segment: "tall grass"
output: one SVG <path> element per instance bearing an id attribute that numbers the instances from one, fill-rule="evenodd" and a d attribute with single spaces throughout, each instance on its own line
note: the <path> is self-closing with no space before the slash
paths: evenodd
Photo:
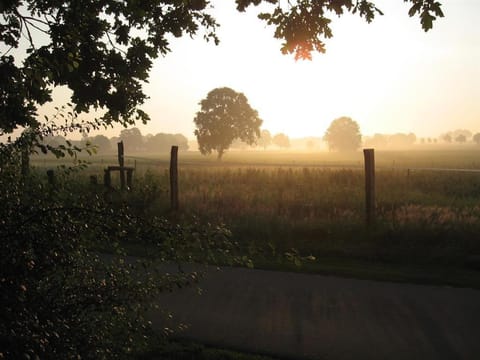
<path id="1" fill-rule="evenodd" d="M 408 173 L 402 170 L 377 171 L 377 228 L 368 230 L 364 226 L 364 184 L 363 171 L 356 169 L 285 168 L 252 168 L 226 168 L 184 169 L 180 171 L 180 202 L 183 214 L 195 215 L 207 221 L 226 223 L 237 239 L 246 246 L 273 246 L 280 251 L 291 247 L 318 255 L 343 255 L 394 260 L 398 258 L 425 261 L 458 261 L 472 253 L 480 253 L 480 242 L 477 238 L 480 231 L 480 194 L 478 190 L 480 177 L 466 173 L 442 173 L 424 172 Z M 168 211 L 168 174 L 151 170 L 145 174 L 143 181 L 154 184 L 165 192 L 159 195 L 155 211 L 164 212 Z"/>
<path id="2" fill-rule="evenodd" d="M 480 253 L 480 173 L 420 171 L 408 170 L 434 162 L 439 167 L 476 167 L 475 157 L 469 153 L 454 164 L 452 153 L 435 155 L 398 153 L 395 161 L 393 152 L 377 156 L 376 190 L 377 196 L 377 226 L 366 230 L 364 223 L 364 173 L 358 159 L 334 159 L 335 164 L 322 162 L 308 154 L 293 164 L 284 154 L 280 158 L 281 162 L 262 163 L 266 158 L 250 163 L 236 161 L 219 163 L 205 158 L 198 162 L 194 156 L 180 162 L 179 180 L 181 214 L 186 217 L 194 215 L 205 221 L 226 223 L 240 243 L 249 248 L 266 248 L 283 251 L 292 247 L 319 256 L 328 255 L 422 262 L 461 262 Z M 138 161 L 134 190 L 129 196 L 131 202 L 145 217 L 150 213 L 169 214 L 169 198 L 168 157 Z M 90 171 L 98 171 L 102 164 L 98 167 L 91 167 Z"/>

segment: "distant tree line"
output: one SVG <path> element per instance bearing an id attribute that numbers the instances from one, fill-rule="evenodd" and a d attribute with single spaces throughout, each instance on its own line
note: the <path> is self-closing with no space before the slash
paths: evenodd
<path id="1" fill-rule="evenodd" d="M 227 87 L 213 89 L 207 94 L 206 98 L 200 101 L 201 108 L 194 118 L 195 130 L 200 152 L 205 155 L 216 152 L 219 160 L 228 149 L 243 149 L 260 147 L 265 150 L 271 145 L 285 149 L 290 148 L 292 144 L 289 137 L 281 132 L 272 136 L 268 130 L 259 128 L 263 122 L 257 111 L 250 106 L 247 98 L 244 94 Z M 378 134 L 368 137 L 362 137 L 359 124 L 350 117 L 343 116 L 333 120 L 325 132 L 322 139 L 327 144 L 329 151 L 344 152 L 351 152 L 358 151 L 362 146 L 381 149 L 406 149 L 411 147 L 416 143 L 438 143 L 438 138 L 419 138 L 413 133 Z M 470 139 L 480 145 L 480 133 L 473 135 L 469 130 L 456 130 L 440 136 L 440 139 L 448 143 L 454 141 L 458 143 L 465 143 Z M 307 150 L 313 150 L 317 144 L 314 138 L 304 139 Z"/>
<path id="2" fill-rule="evenodd" d="M 413 133 L 409 133 L 381 134 L 377 133 L 370 137 L 365 137 L 364 142 L 364 147 L 375 148 L 400 148 L 398 149 L 408 148 L 414 145 L 417 140 L 417 136 Z"/>
<path id="3" fill-rule="evenodd" d="M 361 136 L 358 123 L 347 117 L 342 117 L 332 121 L 323 138 L 290 139 L 285 133 L 272 134 L 268 129 L 261 129 L 260 134 L 255 143 L 250 144 L 238 138 L 234 139 L 229 148 L 238 150 L 253 149 L 267 149 L 272 148 L 288 149 L 292 147 L 303 147 L 307 150 L 313 150 L 319 147 L 323 141 L 331 151 L 354 151 L 362 147 L 370 147 L 378 149 L 405 149 L 417 144 L 462 144 L 470 142 L 480 145 L 480 133 L 474 133 L 465 129 L 459 129 L 445 133 L 437 137 L 427 137 L 419 138 L 413 133 L 406 133 L 384 134 L 377 133 L 372 136 Z M 188 139 L 182 134 L 159 133 L 143 135 L 137 127 L 124 129 L 116 136 L 110 138 L 102 134 L 88 137 L 85 133 L 81 140 L 69 140 L 73 145 L 82 146 L 89 142 L 97 147 L 97 153 L 102 154 L 116 152 L 118 141 L 124 141 L 125 151 L 132 153 L 148 152 L 153 153 L 168 153 L 173 145 L 178 146 L 181 151 L 189 150 Z M 67 144 L 67 139 L 60 135 L 44 137 L 44 143 L 55 146 Z"/>
<path id="4" fill-rule="evenodd" d="M 281 149 L 287 149 L 292 146 L 290 137 L 283 133 L 277 133 L 272 136 L 270 131 L 266 129 L 262 129 L 260 135 L 257 139 L 255 144 L 249 144 L 238 139 L 234 140 L 229 148 L 239 150 L 252 149 L 256 149 L 260 148 L 265 150 L 274 146 Z"/>
<path id="5" fill-rule="evenodd" d="M 480 145 L 480 133 L 476 133 L 474 134 L 470 131 L 466 129 L 456 129 L 458 130 L 451 131 L 444 134 L 440 136 L 440 138 L 443 142 L 448 143 L 457 143 L 461 144 L 473 141 L 475 143 L 479 145 Z"/>
<path id="6" fill-rule="evenodd" d="M 120 132 L 119 136 L 109 138 L 104 135 L 97 135 L 89 138 L 85 133 L 81 140 L 69 140 L 74 145 L 81 146 L 88 142 L 96 146 L 98 153 L 102 154 L 116 152 L 118 142 L 123 141 L 124 145 L 125 151 L 138 153 L 139 152 L 161 153 L 170 151 L 172 145 L 179 146 L 179 150 L 184 151 L 189 149 L 188 140 L 183 134 L 174 134 L 162 133 L 142 135 L 140 130 L 135 127 L 129 129 L 125 129 Z M 43 143 L 55 146 L 67 144 L 67 139 L 60 135 L 45 137 Z"/>
<path id="7" fill-rule="evenodd" d="M 475 143 L 480 146 L 480 133 L 473 134 L 472 132 L 466 129 L 457 129 L 443 134 L 438 137 L 424 137 L 418 138 L 414 133 L 378 134 L 374 134 L 373 136 L 365 137 L 363 140 L 363 146 L 382 149 L 405 149 L 417 144 L 425 145 L 430 144 L 458 144 Z"/>

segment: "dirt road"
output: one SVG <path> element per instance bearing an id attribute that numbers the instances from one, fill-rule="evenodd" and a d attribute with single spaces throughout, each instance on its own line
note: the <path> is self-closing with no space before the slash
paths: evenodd
<path id="1" fill-rule="evenodd" d="M 175 312 L 175 321 L 188 324 L 189 328 L 183 332 L 182 336 L 208 343 L 240 349 L 289 357 L 332 360 L 363 359 L 419 359 L 423 360 L 454 359 L 480 359 L 480 290 L 391 283 L 349 279 L 307 274 L 302 274 L 233 268 L 226 268 L 220 271 L 212 271 L 200 285 L 204 293 L 198 296 L 195 289 L 186 289 L 162 296 L 159 302 L 161 306 Z M 151 315 L 155 326 L 160 327 L 164 325 L 157 313 Z"/>

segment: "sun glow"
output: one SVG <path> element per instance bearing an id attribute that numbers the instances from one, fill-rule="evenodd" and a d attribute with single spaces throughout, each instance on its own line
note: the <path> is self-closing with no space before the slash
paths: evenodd
<path id="1" fill-rule="evenodd" d="M 480 2 L 466 0 L 444 4 L 446 17 L 436 22 L 433 30 L 427 33 L 422 32 L 418 19 L 408 18 L 408 6 L 400 1 L 379 1 L 379 7 L 386 13 L 369 24 L 349 14 L 333 20 L 334 37 L 326 42 L 327 54 L 314 54 L 312 61 L 295 61 L 293 57 L 282 55 L 280 51 L 281 43 L 273 39 L 273 30 L 257 19 L 254 11 L 240 14 L 236 12 L 234 2 L 214 1 L 213 14 L 221 24 L 218 33 L 222 43 L 218 46 L 206 43 L 200 37 L 173 39 L 171 46 L 172 52 L 156 61 L 145 89 L 150 98 L 144 107 L 153 120 L 140 128 L 143 134 L 160 132 L 181 133 L 193 139 L 193 119 L 199 108 L 198 104 L 213 88 L 226 86 L 244 93 L 264 121 L 263 127 L 274 133 L 283 132 L 292 137 L 321 136 L 332 120 L 341 116 L 348 116 L 359 122 L 362 134 L 406 132 L 414 132 L 420 136 L 435 136 L 458 127 L 480 131 L 480 66 L 480 49 L 477 45 L 480 40 L 480 29 L 476 25 L 480 11 Z"/>

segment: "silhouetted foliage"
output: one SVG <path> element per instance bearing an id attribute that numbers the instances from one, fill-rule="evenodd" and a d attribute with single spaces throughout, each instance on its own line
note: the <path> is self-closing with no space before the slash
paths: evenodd
<path id="1" fill-rule="evenodd" d="M 109 138 L 108 138 L 104 135 L 96 135 L 96 136 L 90 139 L 91 143 L 97 147 L 97 153 L 107 153 L 112 151 L 113 149 Z"/>
<path id="2" fill-rule="evenodd" d="M 105 109 L 105 113 L 100 119 L 105 123 L 119 122 L 129 126 L 139 120 L 143 122 L 148 120 L 148 115 L 139 108 L 146 99 L 142 86 L 156 57 L 169 51 L 169 40 L 171 36 L 194 35 L 202 28 L 205 38 L 218 42 L 215 32 L 216 22 L 207 11 L 209 3 L 203 0 L 179 1 L 175 2 L 162 0 L 152 1 L 119 2 L 114 0 L 95 2 L 89 0 L 69 1 L 10 0 L 0 2 L 0 42 L 7 50 L 0 55 L 0 132 L 10 132 L 18 126 L 35 126 L 38 122 L 36 115 L 37 107 L 51 101 L 51 87 L 66 86 L 73 92 L 71 100 L 77 112 L 88 112 L 91 107 Z M 281 3 L 277 0 L 236 0 L 238 11 L 244 11 L 250 5 L 265 5 L 259 18 L 275 28 L 274 36 L 282 41 L 282 53 L 294 53 L 296 58 L 310 58 L 312 51 L 325 52 L 324 39 L 332 38 L 331 17 L 349 13 L 356 14 L 370 22 L 381 12 L 372 1 L 335 0 L 321 1 L 308 0 Z M 419 16 L 422 27 L 426 32 L 431 28 L 434 20 L 443 16 L 440 2 L 430 0 L 408 0 L 411 6 L 408 12 L 409 16 Z M 19 47 L 22 36 L 26 41 L 26 56 L 22 65 L 8 49 Z"/>
<path id="3" fill-rule="evenodd" d="M 326 141 L 330 150 L 337 151 L 356 151 L 360 147 L 361 143 L 361 136 L 360 129 L 358 123 L 354 121 L 348 117 L 341 117 L 332 121 L 324 136 L 324 141 Z"/>
<path id="4" fill-rule="evenodd" d="M 472 137 L 472 133 L 470 130 L 466 129 L 455 129 L 451 134 L 454 139 L 456 139 L 459 135 L 463 135 L 465 138 L 466 141 Z"/>
<path id="5" fill-rule="evenodd" d="M 397 148 L 406 148 L 410 147 L 415 143 L 417 139 L 415 134 L 411 133 L 407 134 L 403 133 L 395 133 L 397 134 L 390 135 L 388 138 L 388 143 L 390 147 Z"/>
<path id="6" fill-rule="evenodd" d="M 480 133 L 476 133 L 473 137 L 474 138 L 472 138 L 474 142 L 478 145 L 480 145 Z"/>
<path id="7" fill-rule="evenodd" d="M 233 140 L 233 141 L 229 148 L 232 149 L 241 150 L 245 150 L 250 147 L 250 145 L 243 141 L 237 138 L 238 139 Z"/>
<path id="8" fill-rule="evenodd" d="M 76 178 L 82 165 L 56 170 L 57 183 L 53 187 L 34 172 L 29 176 L 21 176 L 20 162 L 28 131 L 16 142 L 0 145 L 0 225 L 0 239 L 2 243 L 2 255 L 0 259 L 0 350 L 2 358 L 11 359 L 34 358 L 47 359 L 130 359 L 146 345 L 151 331 L 145 313 L 159 292 L 185 286 L 198 280 L 198 273 L 165 274 L 156 262 L 180 262 L 193 260 L 197 262 L 244 261 L 232 255 L 237 245 L 231 240 L 230 231 L 221 225 L 204 225 L 196 220 L 180 227 L 149 213 L 149 205 L 156 192 L 155 187 L 143 186 L 139 195 L 94 191 L 87 185 L 86 189 Z M 125 261 L 120 243 L 148 244 L 152 258 L 138 263 Z M 110 249 L 113 255 L 100 255 L 98 248 Z"/>
<path id="9" fill-rule="evenodd" d="M 443 141 L 448 142 L 446 143 L 451 143 L 452 141 L 452 136 L 450 134 L 446 134 L 441 137 Z"/>
<path id="10" fill-rule="evenodd" d="M 282 133 L 279 133 L 274 136 L 272 140 L 272 143 L 282 148 L 289 148 L 290 146 L 290 140 L 288 136 Z"/>
<path id="11" fill-rule="evenodd" d="M 261 130 L 260 136 L 257 141 L 257 144 L 265 149 L 269 146 L 270 146 L 272 142 L 272 138 L 271 134 L 268 130 L 264 129 L 265 130 Z"/>
<path id="12" fill-rule="evenodd" d="M 310 59 L 312 51 L 325 52 L 325 46 L 324 39 L 329 39 L 334 35 L 330 26 L 333 17 L 349 13 L 356 14 L 363 18 L 369 23 L 378 15 L 383 15 L 382 11 L 372 1 L 364 0 L 357 1 L 351 0 L 331 0 L 323 1 L 307 0 L 291 2 L 290 1 L 282 2 L 278 0 L 237 0 L 237 8 L 242 11 L 251 4 L 255 5 L 271 3 L 271 11 L 264 11 L 258 17 L 276 28 L 274 37 L 284 41 L 281 50 L 284 54 L 293 53 L 296 59 Z M 427 31 L 431 29 L 436 18 L 444 16 L 439 2 L 431 0 L 404 0 L 412 4 L 408 12 L 410 17 L 418 15 L 423 29 Z"/>
<path id="13" fill-rule="evenodd" d="M 223 228 L 176 227 L 161 219 L 136 216 L 123 198 L 116 203 L 104 202 L 103 196 L 85 197 L 79 194 L 77 184 L 71 179 L 65 183 L 65 191 L 50 187 L 39 179 L 20 176 L 20 155 L 37 151 L 50 152 L 59 157 L 76 154 L 83 149 L 69 142 L 53 146 L 42 142 L 44 136 L 75 130 L 90 131 L 116 123 L 127 126 L 139 121 L 145 122 L 150 118 L 140 107 L 146 99 L 142 86 L 147 79 L 154 59 L 169 51 L 169 38 L 192 35 L 203 29 L 205 38 L 218 42 L 215 32 L 216 22 L 206 11 L 208 2 L 201 0 L 175 1 L 125 1 L 7 0 L 0 3 L 0 134 L 10 133 L 19 126 L 27 129 L 14 144 L 0 144 L 0 238 L 2 245 L 0 288 L 0 350 L 2 357 L 14 359 L 25 358 L 63 359 L 68 358 L 131 358 L 135 348 L 144 345 L 146 325 L 141 313 L 145 302 L 162 289 L 183 285 L 192 279 L 186 274 L 158 279 L 157 274 L 145 270 L 139 273 L 135 267 L 119 260 L 101 261 L 91 250 L 92 244 L 132 239 L 147 238 L 159 246 L 159 259 L 192 259 L 193 254 L 201 254 L 204 261 L 223 249 L 229 255 L 233 246 Z M 280 5 L 276 0 L 236 0 L 240 12 L 251 4 L 272 4 L 273 11 L 259 17 L 276 28 L 275 37 L 284 40 L 282 52 L 295 54 L 295 58 L 309 58 L 312 50 L 324 51 L 323 39 L 332 37 L 329 14 L 356 13 L 370 22 L 379 11 L 372 2 L 362 0 L 358 2 L 333 0 L 322 2 L 308 0 Z M 39 106 L 52 101 L 52 88 L 65 86 L 72 91 L 72 118 L 93 108 L 105 111 L 99 119 L 88 124 L 67 121 L 63 127 L 49 122 L 46 131 L 36 113 Z M 429 30 L 436 16 L 443 16 L 439 3 L 429 0 L 411 0 L 410 16 L 420 15 L 423 30 Z M 234 136 L 251 143 L 259 133 L 260 120 L 255 111 L 247 107 L 252 123 Z M 21 44 L 27 51 L 19 57 L 10 52 Z M 220 156 L 226 148 L 216 144 Z M 72 169 L 66 169 L 65 176 L 71 174 Z"/>
<path id="14" fill-rule="evenodd" d="M 77 112 L 88 112 L 91 107 L 106 109 L 101 121 L 108 123 L 119 122 L 125 125 L 132 124 L 137 120 L 144 122 L 148 120 L 148 115 L 138 108 L 147 99 L 142 89 L 142 82 L 146 80 L 153 61 L 159 55 L 169 51 L 169 36 L 194 35 L 200 27 L 205 29 L 205 37 L 217 41 L 214 31 L 216 24 L 213 18 L 205 12 L 207 2 L 189 1 L 173 4 L 169 1 L 138 2 L 120 2 L 112 0 L 93 2 L 89 0 L 65 1 L 13 0 L 1 3 L 0 11 L 0 41 L 6 48 L 19 46 L 22 35 L 26 40 L 26 57 L 22 65 L 15 61 L 15 57 L 4 52 L 0 58 L 0 129 L 8 133 L 17 126 L 34 126 L 38 123 L 35 114 L 38 105 L 51 101 L 51 87 L 66 85 L 73 92 L 71 100 Z"/>
<path id="15" fill-rule="evenodd" d="M 448 143 L 452 143 L 454 141 L 458 143 L 462 143 L 467 141 L 472 137 L 472 133 L 470 130 L 466 129 L 456 129 L 456 130 L 448 132 L 440 137 L 442 140 Z"/>
<path id="16" fill-rule="evenodd" d="M 365 139 L 364 143 L 365 147 L 371 148 L 375 148 L 379 149 L 386 148 L 388 145 L 388 135 L 382 134 L 377 134 L 379 133 L 375 134 L 371 137 Z"/>
<path id="17" fill-rule="evenodd" d="M 130 129 L 123 129 L 120 133 L 119 139 L 124 142 L 125 151 L 134 152 L 140 151 L 144 149 L 144 140 L 140 130 L 135 127 Z"/>
<path id="18" fill-rule="evenodd" d="M 188 150 L 188 139 L 184 135 L 180 134 L 171 134 L 159 133 L 155 135 L 144 139 L 146 150 L 150 152 L 166 152 L 170 151 L 172 145 L 178 146 L 180 150 Z"/>
<path id="19" fill-rule="evenodd" d="M 200 102 L 201 109 L 195 116 L 194 121 L 197 128 L 194 132 L 196 136 L 201 154 L 209 154 L 213 151 L 217 151 L 219 160 L 235 139 L 239 139 L 250 145 L 254 144 L 256 140 L 260 135 L 260 128 L 262 121 L 258 116 L 257 111 L 251 108 L 244 94 L 236 92 L 229 88 L 225 87 L 215 89 L 209 92 L 206 98 Z"/>
<path id="20" fill-rule="evenodd" d="M 455 137 L 455 141 L 459 143 L 465 143 L 467 139 L 465 135 L 464 134 L 460 134 Z"/>

